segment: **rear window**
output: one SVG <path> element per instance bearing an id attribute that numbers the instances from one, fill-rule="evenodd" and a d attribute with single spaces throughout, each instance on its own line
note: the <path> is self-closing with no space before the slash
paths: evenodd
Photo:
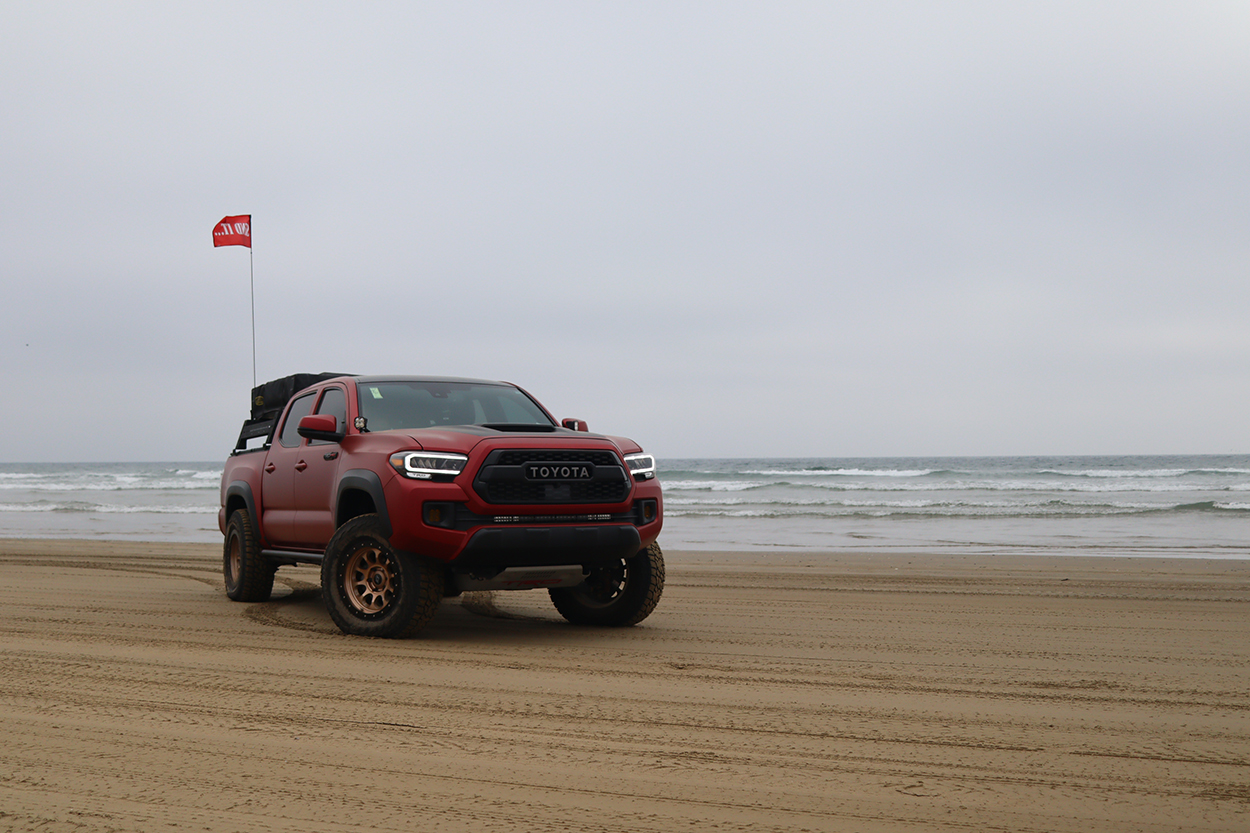
<path id="1" fill-rule="evenodd" d="M 283 447 L 296 447 L 301 444 L 302 439 L 297 432 L 299 420 L 311 412 L 315 399 L 315 394 L 308 394 L 295 400 L 291 405 L 280 435 L 279 442 Z"/>
<path id="2" fill-rule="evenodd" d="M 517 388 L 504 385 L 486 385 L 473 383 L 408 381 L 404 382 L 371 382 L 358 384 L 359 412 L 367 421 L 367 430 L 372 432 L 399 429 L 414 429 L 458 425 L 500 424 L 549 425 L 554 424 L 535 402 Z"/>

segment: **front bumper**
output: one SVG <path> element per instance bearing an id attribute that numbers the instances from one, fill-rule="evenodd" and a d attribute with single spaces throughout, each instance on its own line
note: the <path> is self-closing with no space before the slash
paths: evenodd
<path id="1" fill-rule="evenodd" d="M 590 526 L 485 527 L 473 532 L 459 555 L 447 564 L 453 571 L 474 574 L 490 574 L 506 567 L 531 566 L 578 565 L 589 567 L 606 565 L 634 555 L 643 547 L 638 528 L 628 523 Z"/>

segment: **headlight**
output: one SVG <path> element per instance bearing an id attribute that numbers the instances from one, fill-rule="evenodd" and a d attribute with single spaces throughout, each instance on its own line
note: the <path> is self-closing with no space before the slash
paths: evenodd
<path id="1" fill-rule="evenodd" d="M 409 478 L 426 480 L 431 479 L 436 475 L 443 475 L 453 477 L 461 473 L 467 461 L 467 456 L 462 454 L 431 452 L 402 452 L 391 455 L 389 462 L 397 472 Z"/>
<path id="2" fill-rule="evenodd" d="M 646 480 L 653 479 L 656 475 L 656 465 L 655 458 L 651 455 L 643 453 L 629 454 L 624 457 L 625 462 L 633 476 L 640 480 Z"/>

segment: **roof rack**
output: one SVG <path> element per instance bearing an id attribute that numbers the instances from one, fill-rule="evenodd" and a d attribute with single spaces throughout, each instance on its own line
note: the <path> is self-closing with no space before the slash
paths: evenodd
<path id="1" fill-rule="evenodd" d="M 246 450 L 248 441 L 260 437 L 266 437 L 265 445 L 269 445 L 278 418 L 289 401 L 298 393 L 320 382 L 330 379 L 355 374 L 333 373 L 297 373 L 267 382 L 253 388 L 251 392 L 251 417 L 243 423 L 235 448 L 236 452 Z"/>

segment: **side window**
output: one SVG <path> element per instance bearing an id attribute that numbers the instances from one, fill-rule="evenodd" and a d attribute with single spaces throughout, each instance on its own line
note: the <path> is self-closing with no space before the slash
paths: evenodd
<path id="1" fill-rule="evenodd" d="M 280 444 L 285 447 L 296 447 L 301 444 L 302 439 L 297 432 L 299 420 L 311 412 L 315 399 L 314 394 L 308 394 L 294 401 L 289 410 L 279 438 Z"/>
<path id="2" fill-rule="evenodd" d="M 331 387 L 326 389 L 316 410 L 316 414 L 330 415 L 335 417 L 337 429 L 343 431 L 347 421 L 346 395 L 343 389 L 335 387 Z M 328 441 L 313 441 L 309 444 L 327 444 Z"/>

